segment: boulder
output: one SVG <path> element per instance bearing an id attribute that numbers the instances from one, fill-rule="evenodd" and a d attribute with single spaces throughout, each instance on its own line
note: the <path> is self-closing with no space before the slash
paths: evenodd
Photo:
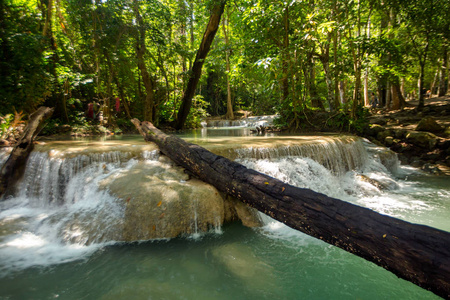
<path id="1" fill-rule="evenodd" d="M 447 126 L 444 131 L 443 135 L 448 138 L 450 138 L 450 126 Z"/>
<path id="2" fill-rule="evenodd" d="M 391 131 L 389 130 L 385 130 L 380 132 L 377 134 L 377 139 L 382 142 L 384 142 L 386 138 L 386 137 L 391 136 L 393 135 Z"/>
<path id="3" fill-rule="evenodd" d="M 416 146 L 427 149 L 431 150 L 436 146 L 437 142 L 437 137 L 433 134 L 429 132 L 413 131 L 409 131 L 406 135 L 406 140 Z"/>
<path id="4" fill-rule="evenodd" d="M 422 131 L 435 133 L 439 133 L 443 131 L 445 129 L 440 125 L 431 117 L 424 117 L 418 124 L 416 128 L 416 131 Z"/>
<path id="5" fill-rule="evenodd" d="M 394 138 L 391 136 L 387 136 L 384 141 L 384 144 L 388 146 L 394 145 L 393 144 L 394 142 Z"/>
<path id="6" fill-rule="evenodd" d="M 404 129 L 395 129 L 394 131 L 393 129 L 394 136 L 395 138 L 400 139 L 404 138 L 406 134 L 407 131 Z"/>
<path id="7" fill-rule="evenodd" d="M 120 240 L 127 241 L 133 241 L 168 238 L 173 238 L 185 234 L 194 234 L 204 232 L 220 227 L 226 221 L 225 214 L 225 208 L 229 210 L 226 214 L 228 219 L 241 219 L 243 224 L 247 226 L 260 226 L 258 215 L 250 208 L 241 203 L 225 200 L 224 196 L 213 186 L 196 179 L 190 179 L 181 167 L 177 166 L 164 156 L 160 156 L 159 161 L 141 162 L 115 176 L 108 177 L 100 183 L 101 188 L 106 189 L 113 195 L 122 201 L 124 208 L 124 215 L 122 236 Z"/>
<path id="8" fill-rule="evenodd" d="M 373 125 L 372 124 L 368 130 L 368 135 L 370 136 L 377 137 L 378 133 L 379 133 L 386 130 L 385 129 L 383 126 L 376 124 Z"/>

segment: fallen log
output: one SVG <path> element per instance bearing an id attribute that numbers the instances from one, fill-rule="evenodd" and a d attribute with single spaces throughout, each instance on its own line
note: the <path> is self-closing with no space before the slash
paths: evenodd
<path id="1" fill-rule="evenodd" d="M 279 221 L 293 228 L 350 252 L 376 264 L 407 280 L 444 298 L 450 298 L 450 233 L 430 227 L 411 223 L 381 214 L 365 208 L 306 189 L 295 187 L 212 153 L 197 145 L 188 143 L 174 136 L 166 135 L 150 123 L 133 119 L 132 121 L 146 141 L 155 142 L 163 153 L 196 177 L 215 186 L 218 190 L 227 193 Z"/>
<path id="2" fill-rule="evenodd" d="M 17 143 L 6 162 L 2 167 L 0 173 L 0 197 L 5 194 L 7 195 L 13 193 L 16 182 L 20 179 L 23 174 L 27 160 L 34 147 L 33 143 L 35 138 L 39 133 L 43 127 L 44 123 L 52 114 L 54 110 L 53 108 L 41 107 L 30 115 L 29 121 Z"/>

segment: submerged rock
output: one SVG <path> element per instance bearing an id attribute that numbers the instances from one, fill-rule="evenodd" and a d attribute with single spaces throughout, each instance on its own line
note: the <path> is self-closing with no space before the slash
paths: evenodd
<path id="1" fill-rule="evenodd" d="M 237 280 L 242 281 L 247 285 L 252 287 L 254 289 L 270 288 L 270 290 L 275 291 L 279 285 L 277 283 L 273 268 L 255 255 L 255 254 L 249 246 L 238 243 L 232 243 L 219 246 L 212 250 L 212 254 L 213 258 L 223 265 L 227 273 L 232 277 L 236 277 Z"/>
<path id="2" fill-rule="evenodd" d="M 398 189 L 399 187 L 397 183 L 393 180 L 387 179 L 386 178 L 382 180 L 376 180 L 365 175 L 361 174 L 358 174 L 360 175 L 356 175 L 360 178 L 360 180 L 368 183 L 376 187 L 377 189 L 382 190 L 391 190 Z"/>

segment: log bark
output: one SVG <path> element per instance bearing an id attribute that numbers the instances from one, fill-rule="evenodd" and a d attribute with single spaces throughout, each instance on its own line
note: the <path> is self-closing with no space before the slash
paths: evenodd
<path id="1" fill-rule="evenodd" d="M 430 227 L 411 223 L 381 214 L 365 208 L 309 190 L 295 187 L 212 153 L 197 145 L 188 143 L 174 136 L 165 135 L 150 123 L 133 119 L 132 121 L 146 141 L 155 142 L 163 153 L 196 177 L 214 186 L 219 190 L 231 195 L 277 220 L 293 228 L 350 252 L 376 264 L 390 271 L 398 276 L 445 298 L 450 298 L 450 233 Z"/>
<path id="2" fill-rule="evenodd" d="M 190 76 L 181 101 L 181 106 L 178 113 L 175 125 L 175 129 L 183 129 L 191 107 L 196 88 L 201 76 L 203 65 L 219 26 L 221 17 L 223 13 L 226 2 L 226 0 L 222 0 L 214 4 L 211 15 L 198 50 L 192 67 L 190 71 Z"/>
<path id="3" fill-rule="evenodd" d="M 0 196 L 12 194 L 14 190 L 15 183 L 20 179 L 24 172 L 25 165 L 30 154 L 34 147 L 33 141 L 43 127 L 44 121 L 52 115 L 54 108 L 41 107 L 31 115 L 29 121 L 16 145 L 13 149 L 9 157 L 1 169 L 0 174 Z"/>

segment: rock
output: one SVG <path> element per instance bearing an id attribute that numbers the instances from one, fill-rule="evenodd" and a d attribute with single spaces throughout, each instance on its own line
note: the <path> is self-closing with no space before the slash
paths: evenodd
<path id="1" fill-rule="evenodd" d="M 398 125 L 400 123 L 399 120 L 398 120 L 394 118 L 390 118 L 387 122 L 386 125 Z"/>
<path id="2" fill-rule="evenodd" d="M 416 146 L 431 150 L 436 146 L 437 142 L 437 138 L 434 134 L 427 132 L 413 131 L 409 131 L 406 135 L 406 140 Z"/>
<path id="3" fill-rule="evenodd" d="M 393 145 L 394 141 L 394 138 L 391 136 L 387 136 L 384 141 L 385 145 L 389 146 Z"/>
<path id="4" fill-rule="evenodd" d="M 424 117 L 418 124 L 416 128 L 416 131 L 423 131 L 435 133 L 439 133 L 443 131 L 445 129 L 440 125 L 431 117 Z"/>
<path id="5" fill-rule="evenodd" d="M 257 211 L 250 207 L 246 205 L 242 202 L 231 196 L 226 196 L 225 199 L 225 217 L 224 215 L 225 220 L 230 222 L 236 219 L 236 217 L 240 220 L 244 226 L 251 227 L 259 227 L 263 225 L 263 223 Z"/>
<path id="6" fill-rule="evenodd" d="M 440 159 L 443 151 L 439 149 L 436 149 L 432 151 L 421 155 L 421 159 L 429 161 L 435 161 Z"/>
<path id="7" fill-rule="evenodd" d="M 0 139 L 0 147 L 8 147 L 12 144 L 8 141 L 3 139 Z"/>
<path id="8" fill-rule="evenodd" d="M 384 142 L 386 138 L 386 137 L 391 136 L 392 136 L 392 132 L 389 130 L 385 130 L 380 132 L 377 134 L 377 139 L 382 142 Z"/>
<path id="9" fill-rule="evenodd" d="M 378 152 L 376 156 L 377 156 L 381 163 L 383 165 L 392 173 L 396 173 L 397 171 L 398 165 L 398 161 L 397 154 L 389 149 L 384 149 L 386 150 L 380 151 Z"/>
<path id="10" fill-rule="evenodd" d="M 273 267 L 269 265 L 259 258 L 248 245 L 237 243 L 232 243 L 230 244 L 220 245 L 212 250 L 212 257 L 219 263 L 223 265 L 228 276 L 235 277 L 240 282 L 246 286 L 250 286 L 253 289 L 269 289 L 274 293 L 280 286 L 274 274 Z"/>
<path id="11" fill-rule="evenodd" d="M 219 227 L 226 221 L 225 214 L 226 206 L 231 212 L 226 215 L 232 219 L 241 219 L 244 225 L 253 226 L 260 226 L 256 219 L 254 210 L 239 202 L 239 207 L 232 201 L 226 204 L 224 197 L 215 187 L 196 179 L 189 179 L 183 168 L 176 166 L 166 156 L 161 156 L 159 161 L 141 162 L 113 177 L 103 180 L 100 184 L 101 188 L 108 189 L 110 193 L 121 199 L 124 207 L 123 232 L 120 240 L 127 241 L 133 241 L 166 238 L 173 238 L 185 234 L 195 234 Z"/>
<path id="12" fill-rule="evenodd" d="M 388 122 L 383 118 L 378 118 L 371 121 L 372 124 L 380 125 L 384 125 Z"/>
<path id="13" fill-rule="evenodd" d="M 416 168 L 421 167 L 424 163 L 423 161 L 417 158 L 412 158 L 411 166 Z"/>
<path id="14" fill-rule="evenodd" d="M 399 187 L 397 183 L 394 182 L 396 181 L 384 179 L 384 181 L 378 180 L 373 179 L 365 175 L 361 174 L 357 176 L 363 181 L 369 183 L 377 188 L 377 189 L 382 190 L 389 190 L 398 189 Z"/>
<path id="15" fill-rule="evenodd" d="M 401 163 L 401 164 L 405 165 L 408 164 L 409 160 L 408 157 L 401 153 L 399 153 L 398 156 L 398 158 Z"/>
<path id="16" fill-rule="evenodd" d="M 60 125 L 56 127 L 55 128 L 57 132 L 58 133 L 62 134 L 63 133 L 67 133 L 71 131 L 72 129 L 73 128 L 69 125 L 65 124 L 64 125 Z"/>
<path id="17" fill-rule="evenodd" d="M 372 125 L 368 130 L 369 137 L 370 136 L 377 137 L 378 133 L 383 132 L 381 131 L 385 131 L 385 128 L 383 126 L 376 124 Z"/>
<path id="18" fill-rule="evenodd" d="M 420 168 L 424 171 L 434 175 L 438 175 L 442 172 L 441 171 L 436 165 L 427 163 Z"/>
<path id="19" fill-rule="evenodd" d="M 398 139 L 401 139 L 405 137 L 407 131 L 404 129 L 395 129 L 397 130 L 393 130 L 394 137 Z"/>
<path id="20" fill-rule="evenodd" d="M 443 137 L 444 136 L 448 138 L 450 138 L 450 126 L 446 127 L 443 133 Z"/>

